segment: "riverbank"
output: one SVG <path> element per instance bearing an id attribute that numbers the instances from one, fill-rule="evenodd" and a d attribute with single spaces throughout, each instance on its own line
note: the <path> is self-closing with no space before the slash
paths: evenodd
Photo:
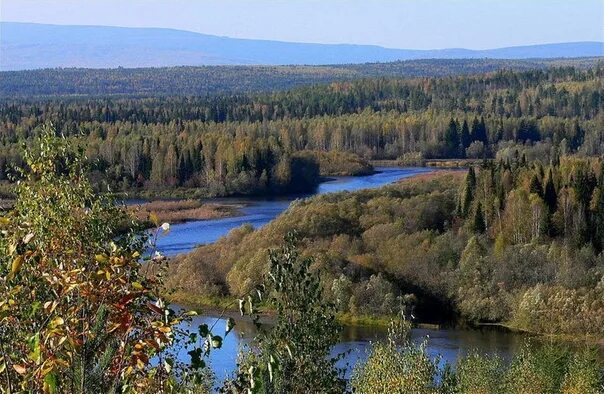
<path id="1" fill-rule="evenodd" d="M 417 159 L 412 159 L 376 160 L 369 161 L 374 166 L 394 167 L 403 166 L 413 166 L 430 167 L 446 169 L 458 169 L 467 168 L 471 166 L 481 166 L 485 159 L 427 159 L 419 158 Z M 486 159 L 491 161 L 494 159 Z"/>
<path id="2" fill-rule="evenodd" d="M 246 315 L 242 317 L 238 308 L 238 304 L 237 299 L 230 297 L 197 297 L 177 292 L 165 296 L 168 302 L 190 310 L 194 310 L 199 314 L 221 318 L 233 318 L 238 320 L 251 321 L 252 319 Z M 398 317 L 394 315 L 374 316 L 376 315 L 356 315 L 349 313 L 338 313 L 336 316 L 337 320 L 342 326 L 361 327 L 370 327 L 382 329 L 387 329 L 393 319 Z M 274 311 L 266 308 L 264 305 L 257 305 L 258 313 L 261 323 L 270 323 L 275 315 Z M 413 326 L 417 328 L 436 330 L 440 329 L 442 326 L 438 324 L 418 322 L 413 322 Z"/>
<path id="3" fill-rule="evenodd" d="M 599 347 L 601 350 L 602 356 L 604 356 L 604 337 L 600 337 L 593 335 L 581 333 L 576 333 L 571 335 L 567 334 L 555 334 L 538 332 L 529 330 L 509 322 L 502 322 L 500 323 L 480 323 L 475 325 L 476 328 L 494 328 L 494 327 L 506 330 L 513 333 L 525 335 L 538 338 L 542 341 L 550 340 L 574 344 L 591 345 Z"/>
<path id="4" fill-rule="evenodd" d="M 404 183 L 410 181 L 429 181 L 435 179 L 440 176 L 446 175 L 450 175 L 458 179 L 464 178 L 467 172 L 462 168 L 439 168 L 431 171 L 418 174 L 412 176 L 404 179 L 400 179 L 397 183 Z"/>
<path id="5" fill-rule="evenodd" d="M 574 335 L 541 333 L 523 329 L 510 323 L 482 323 L 466 325 L 461 322 L 451 322 L 446 325 L 421 322 L 412 322 L 412 328 L 435 331 L 456 329 L 477 330 L 493 330 L 516 335 L 520 335 L 527 338 L 533 338 L 540 343 L 553 342 L 565 343 L 571 346 L 595 346 L 599 354 L 604 360 L 604 339 L 591 335 L 578 333 Z M 229 297 L 192 297 L 182 294 L 175 296 L 166 296 L 169 302 L 195 311 L 204 315 L 224 319 L 229 318 L 252 323 L 252 318 L 246 315 L 242 317 L 239 313 L 237 299 Z M 380 330 L 387 330 L 392 320 L 398 317 L 394 315 L 357 315 L 349 313 L 337 313 L 336 320 L 344 327 L 370 328 Z M 270 324 L 274 320 L 275 312 L 260 304 L 258 308 L 259 324 Z"/>
<path id="6" fill-rule="evenodd" d="M 238 216 L 243 205 L 237 204 L 205 203 L 199 200 L 187 199 L 185 200 L 157 200 L 134 205 L 127 206 L 127 210 L 139 221 L 150 227 L 155 223 L 162 223 L 167 222 L 171 224 L 182 223 L 194 220 L 207 220 Z"/>

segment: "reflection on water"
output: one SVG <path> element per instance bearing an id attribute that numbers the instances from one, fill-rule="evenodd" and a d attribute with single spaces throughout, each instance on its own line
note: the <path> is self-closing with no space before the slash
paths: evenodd
<path id="1" fill-rule="evenodd" d="M 352 191 L 383 186 L 404 178 L 423 173 L 433 171 L 433 169 L 423 168 L 378 167 L 375 174 L 356 177 L 337 177 L 320 184 L 315 193 L 306 195 L 266 198 L 220 198 L 206 200 L 210 202 L 240 204 L 245 203 L 245 207 L 241 209 L 242 215 L 237 217 L 198 221 L 193 221 L 181 224 L 172 225 L 168 235 L 159 239 L 157 246 L 162 253 L 169 256 L 188 252 L 198 245 L 214 242 L 233 229 L 248 223 L 257 228 L 261 227 L 275 218 L 289 206 L 290 202 L 297 198 L 309 196 L 313 194 L 322 194 L 343 191 Z"/>
<path id="2" fill-rule="evenodd" d="M 477 330 L 451 329 L 418 329 L 412 329 L 412 341 L 418 344 L 427 339 L 427 352 L 432 357 L 441 357 L 441 367 L 445 363 L 454 364 L 457 358 L 466 354 L 472 350 L 476 350 L 483 354 L 498 354 L 506 360 L 523 344 L 523 336 L 491 329 Z M 341 334 L 341 341 L 333 348 L 332 355 L 345 353 L 345 357 L 339 361 L 338 367 L 346 367 L 348 376 L 354 365 L 365 360 L 372 342 L 385 340 L 387 335 L 387 329 L 379 327 L 357 326 L 345 326 Z M 251 339 L 258 332 L 251 322 L 238 319 L 235 328 L 225 339 L 222 348 L 211 353 L 210 362 L 219 382 L 236 370 L 237 354 L 245 344 L 249 344 Z M 188 328 L 195 329 L 201 324 L 216 325 L 215 333 L 219 335 L 226 324 L 226 320 L 217 318 L 213 316 L 196 316 Z M 190 361 L 184 348 L 179 355 L 183 361 Z"/>

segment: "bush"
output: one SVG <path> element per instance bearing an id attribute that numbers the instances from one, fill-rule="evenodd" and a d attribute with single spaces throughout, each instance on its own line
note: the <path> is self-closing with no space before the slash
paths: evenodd
<path id="1" fill-rule="evenodd" d="M 502 392 L 502 384 L 501 377 L 503 373 L 503 366 L 502 362 L 498 357 L 486 358 L 476 353 L 471 354 L 458 360 L 456 372 L 457 392 L 460 394 L 496 394 Z"/>
<path id="2" fill-rule="evenodd" d="M 339 357 L 330 357 L 330 351 L 339 339 L 340 327 L 335 319 L 335 308 L 330 304 L 325 302 L 319 276 L 310 271 L 311 259 L 300 258 L 295 243 L 295 235 L 290 233 L 286 238 L 286 244 L 277 250 L 271 250 L 269 254 L 270 269 L 264 285 L 258 288 L 260 295 L 265 288 L 269 304 L 277 313 L 275 325 L 268 331 L 256 337 L 251 350 L 240 359 L 239 371 L 234 378 L 226 383 L 222 391 L 237 393 L 247 390 L 257 393 L 328 393 L 339 394 L 345 390 L 345 382 L 342 378 L 343 371 L 334 366 Z"/>
<path id="3" fill-rule="evenodd" d="M 409 325 L 403 320 L 392 324 L 388 343 L 378 343 L 373 346 L 366 362 L 355 367 L 350 384 L 354 392 L 378 394 L 403 393 L 431 394 L 439 392 L 435 379 L 438 371 L 438 360 L 433 360 L 427 355 L 426 350 L 427 343 L 425 342 L 418 346 L 413 345 L 409 338 Z M 403 346 L 398 348 L 399 343 Z"/>
<path id="4" fill-rule="evenodd" d="M 14 209 L 0 219 L 2 230 L 0 237 L 0 386 L 9 392 L 81 393 L 162 391 L 202 385 L 208 381 L 199 349 L 197 360 L 187 365 L 179 364 L 170 349 L 189 344 L 177 326 L 186 316 L 176 314 L 167 308 L 160 295 L 161 283 L 157 277 L 143 275 L 141 255 L 145 249 L 145 237 L 135 233 L 131 221 L 113 200 L 95 194 L 86 176 L 83 155 L 71 149 L 64 139 L 54 137 L 53 130 L 46 130 L 32 149 L 25 153 L 26 167 L 21 172 Z M 146 264 L 155 264 L 160 271 L 164 262 L 160 255 Z M 130 232 L 121 234 L 118 229 L 129 220 Z M 157 228 L 155 235 L 169 228 L 166 224 Z"/>

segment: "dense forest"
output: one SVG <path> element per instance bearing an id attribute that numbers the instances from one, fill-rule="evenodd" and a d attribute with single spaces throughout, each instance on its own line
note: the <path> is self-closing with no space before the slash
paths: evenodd
<path id="1" fill-rule="evenodd" d="M 604 68 L 600 65 L 584 70 L 568 67 L 516 72 L 507 70 L 473 76 L 411 79 L 368 79 L 299 88 L 283 92 L 195 97 L 15 99 L 4 100 L 0 106 L 1 147 L 0 175 L 5 179 L 13 163 L 20 164 L 20 144 L 29 142 L 45 123 L 52 122 L 60 134 L 78 138 L 92 162 L 95 185 L 106 180 L 113 190 L 164 192 L 181 188 L 203 195 L 282 192 L 297 185 L 296 191 L 310 190 L 317 182 L 319 175 L 341 174 L 349 166 L 357 173 L 370 171 L 367 160 L 379 159 L 470 158 L 509 158 L 517 155 L 547 161 L 566 154 L 598 155 L 602 153 L 603 85 Z M 339 169 L 326 165 L 346 159 Z M 325 155 L 339 155 L 337 161 Z"/>
<path id="2" fill-rule="evenodd" d="M 313 269 L 320 273 L 326 296 L 343 314 L 388 316 L 403 308 L 413 308 L 419 320 L 438 322 L 502 323 L 531 332 L 601 338 L 604 333 L 604 254 L 604 181 L 603 162 L 599 159 L 564 158 L 549 165 L 519 158 L 486 163 L 469 171 L 427 175 L 380 189 L 320 196 L 295 202 L 278 218 L 258 231 L 246 225 L 213 244 L 200 247 L 190 254 L 177 257 L 169 269 L 168 286 L 176 290 L 175 299 L 195 303 L 213 296 L 241 296 L 258 284 L 266 270 L 266 250 L 276 246 L 291 228 L 299 231 L 302 255 L 315 257 Z"/>
<path id="3" fill-rule="evenodd" d="M 40 96 L 101 95 L 120 95 L 154 97 L 158 96 L 201 96 L 217 94 L 264 92 L 289 89 L 303 85 L 324 84 L 336 81 L 350 81 L 359 79 L 384 77 L 389 78 L 436 77 L 492 72 L 504 69 L 522 71 L 552 67 L 571 66 L 581 69 L 589 68 L 600 62 L 601 58 L 571 58 L 562 59 L 501 60 L 489 59 L 414 60 L 383 63 L 313 66 L 219 66 L 191 67 L 94 69 L 74 68 L 0 72 L 0 97 L 6 98 Z"/>

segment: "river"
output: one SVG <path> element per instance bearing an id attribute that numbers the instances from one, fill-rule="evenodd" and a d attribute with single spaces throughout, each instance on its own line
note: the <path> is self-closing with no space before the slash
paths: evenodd
<path id="1" fill-rule="evenodd" d="M 498 354 L 506 361 L 524 344 L 524 336 L 494 329 L 434 329 L 414 328 L 411 334 L 412 341 L 418 344 L 425 340 L 427 341 L 427 353 L 433 358 L 439 357 L 439 361 L 441 368 L 445 363 L 454 364 L 458 357 L 463 356 L 474 350 L 478 351 L 482 354 Z M 366 360 L 372 342 L 385 340 L 387 336 L 387 330 L 381 327 L 365 326 L 344 326 L 340 336 L 342 340 L 333 348 L 332 355 L 345 354 L 343 358 L 336 366 L 346 368 L 348 378 L 357 362 Z M 242 346 L 247 345 L 257 332 L 255 327 L 251 322 L 237 319 L 235 327 L 225 338 L 221 349 L 212 351 L 209 358 L 211 366 L 216 376 L 217 383 L 221 382 L 236 370 L 237 357 Z M 190 328 L 194 331 L 201 324 L 207 324 L 211 326 L 216 323 L 215 333 L 220 335 L 227 321 L 212 315 L 202 315 L 193 318 Z M 181 360 L 189 361 L 186 349 L 182 349 L 178 355 Z"/>
<path id="2" fill-rule="evenodd" d="M 310 195 L 298 195 L 285 197 L 265 198 L 222 198 L 209 200 L 212 202 L 242 204 L 241 216 L 220 219 L 188 222 L 171 226 L 170 233 L 158 240 L 158 248 L 165 254 L 170 256 L 189 251 L 198 245 L 214 242 L 231 230 L 248 222 L 257 228 L 266 224 L 283 212 L 294 199 Z M 447 329 L 412 329 L 412 338 L 416 343 L 428 338 L 427 350 L 431 356 L 441 356 L 441 362 L 453 363 L 458 357 L 474 350 L 489 354 L 497 353 L 505 359 L 519 347 L 523 338 L 518 335 L 491 329 L 479 330 Z M 423 168 L 378 167 L 373 175 L 354 177 L 336 177 L 320 184 L 314 194 L 319 194 L 346 191 L 352 191 L 383 186 L 416 175 L 433 171 L 433 169 Z M 384 328 L 366 327 L 344 327 L 340 342 L 334 349 L 334 354 L 348 352 L 339 366 L 348 366 L 348 372 L 357 361 L 366 358 L 367 351 L 372 341 L 384 339 L 386 335 Z M 219 382 L 235 369 L 238 350 L 253 337 L 255 330 L 253 325 L 245 321 L 238 321 L 234 330 L 224 341 L 222 349 L 211 354 L 210 362 Z M 203 323 L 214 323 L 217 317 L 209 315 L 194 317 L 193 328 Z M 184 349 L 180 355 L 184 360 L 188 357 Z M 222 328 L 225 322 L 221 321 L 215 326 Z"/>
<path id="3" fill-rule="evenodd" d="M 190 221 L 185 223 L 172 225 L 169 234 L 158 239 L 157 246 L 162 253 L 169 256 L 187 252 L 199 245 L 215 242 L 231 230 L 247 223 L 251 224 L 257 228 L 266 224 L 275 218 L 287 208 L 291 202 L 297 198 L 308 197 L 312 195 L 344 191 L 352 191 L 383 186 L 412 176 L 433 171 L 433 169 L 418 167 L 377 167 L 375 173 L 370 175 L 354 177 L 335 177 L 319 185 L 314 193 L 310 194 L 267 198 L 242 198 L 236 197 L 207 199 L 208 202 L 224 203 L 244 206 L 239 216 L 219 219 Z"/>

